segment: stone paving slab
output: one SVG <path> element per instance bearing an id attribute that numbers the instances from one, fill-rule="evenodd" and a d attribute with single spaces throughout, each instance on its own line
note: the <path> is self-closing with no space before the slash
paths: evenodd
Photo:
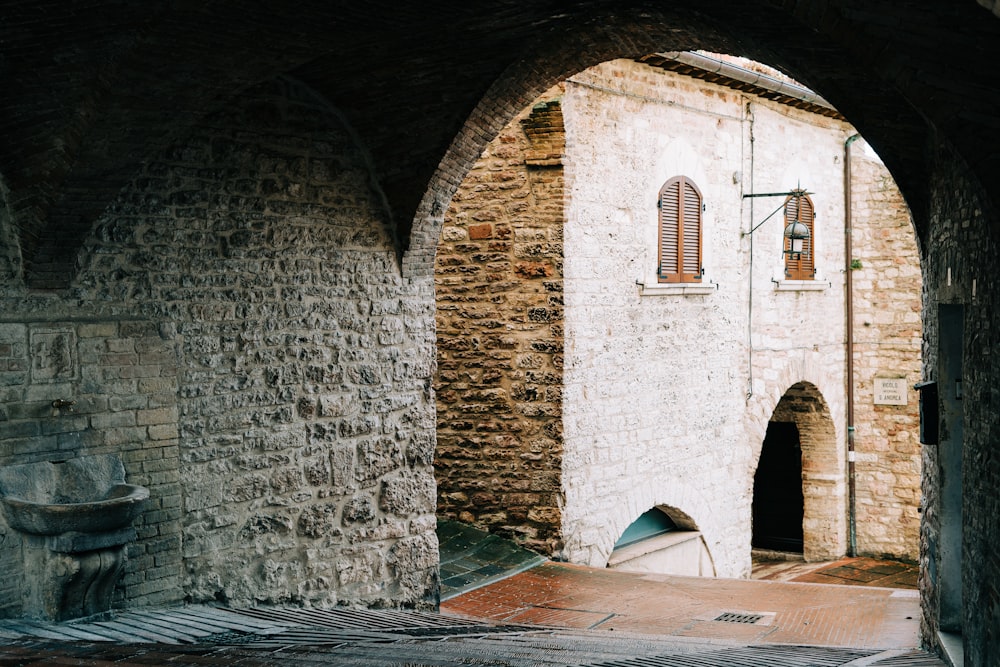
<path id="1" fill-rule="evenodd" d="M 540 564 L 546 560 L 544 556 L 523 548 L 510 541 L 460 522 L 450 521 L 439 521 L 437 526 L 440 560 L 441 600 L 446 600 L 456 595 L 504 578 Z"/>
<path id="2" fill-rule="evenodd" d="M 845 558 L 793 579 L 793 581 L 808 583 L 822 583 L 842 585 L 860 585 L 910 589 L 917 590 L 918 566 L 914 564 L 865 558 Z"/>

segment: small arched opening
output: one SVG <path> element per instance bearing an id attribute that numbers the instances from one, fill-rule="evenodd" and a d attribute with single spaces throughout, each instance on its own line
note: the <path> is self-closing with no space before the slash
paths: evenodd
<path id="1" fill-rule="evenodd" d="M 665 506 L 656 506 L 643 513 L 628 526 L 616 542 L 607 564 L 607 568 L 625 571 L 692 576 L 715 576 L 715 568 L 703 536 L 690 516 L 676 508 Z"/>

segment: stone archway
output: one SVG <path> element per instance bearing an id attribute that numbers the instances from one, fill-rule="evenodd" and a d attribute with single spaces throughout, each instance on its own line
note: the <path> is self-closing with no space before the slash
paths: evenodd
<path id="1" fill-rule="evenodd" d="M 925 313 L 940 302 L 966 304 L 965 485 L 961 499 L 977 522 L 961 536 L 970 600 L 996 600 L 1000 576 L 992 556 L 1000 529 L 994 502 L 999 462 L 993 454 L 997 421 L 993 392 L 1000 370 L 995 353 L 999 295 L 993 280 L 997 255 L 998 132 L 992 120 L 997 95 L 963 59 L 941 56 L 971 45 L 983 61 L 997 53 L 999 26 L 986 1 L 921 6 L 882 4 L 858 13 L 856 3 L 703 3 L 696 12 L 678 4 L 676 17 L 658 17 L 650 3 L 588 2 L 555 12 L 546 4 L 499 5 L 490 12 L 446 3 L 405 13 L 387 3 L 373 3 L 355 14 L 314 3 L 293 14 L 276 7 L 249 13 L 232 3 L 215 3 L 194 15 L 184 3 L 123 14 L 119 5 L 80 7 L 48 1 L 5 22 L 3 30 L 13 45 L 4 68 L 11 74 L 10 117 L 22 120 L 5 125 L 4 175 L 17 198 L 16 225 L 23 243 L 43 235 L 51 251 L 62 250 L 53 267 L 68 269 L 91 219 L 80 215 L 81 203 L 109 203 L 140 162 L 178 137 L 161 117 L 196 118 L 195 111 L 282 71 L 292 71 L 343 108 L 370 150 L 395 215 L 409 219 L 433 171 L 432 184 L 456 184 L 499 123 L 490 118 L 515 115 L 508 94 L 553 81 L 581 53 L 598 58 L 642 52 L 654 41 L 656 48 L 726 47 L 727 41 L 713 34 L 698 42 L 682 31 L 689 22 L 733 35 L 728 42 L 763 60 L 771 54 L 822 93 L 829 94 L 885 152 L 894 173 L 917 205 L 926 274 Z M 403 328 L 417 339 L 417 367 L 430 365 L 422 322 L 412 313 L 426 307 L 434 245 L 440 225 L 417 221 L 407 260 L 414 280 L 400 288 L 402 307 L 374 297 L 371 313 L 405 313 L 379 330 L 387 342 Z M 1000 654 L 1000 607 L 969 603 L 964 610 L 970 661 L 986 663 Z M 419 405 L 426 378 L 399 361 L 385 403 Z M 374 444 L 333 459 L 350 480 L 355 458 L 366 463 L 403 460 L 394 446 Z M 928 473 L 924 539 L 940 537 L 939 478 Z M 59 307 L 88 319 L 102 315 L 102 304 L 82 303 L 74 295 Z M 337 213 L 343 221 L 368 228 L 368 206 Z M 419 216 L 441 216 L 435 206 L 448 199 L 447 187 L 427 198 Z M 381 252 L 373 263 L 351 262 L 365 278 L 387 271 Z M 928 330 L 926 376 L 934 375 L 937 330 Z M 4 312 L 16 313 L 24 293 L 15 285 Z M 67 48 L 64 27 L 68 19 L 82 25 Z M 928 594 L 926 622 L 932 628 L 936 596 Z M 293 423 L 296 412 L 282 405 L 272 412 Z M 429 421 L 415 409 L 406 414 L 407 425 Z M 122 275 L 122 293 L 132 294 L 136 278 Z M 396 343 L 389 343 L 383 366 L 395 364 Z M 202 79 L 201 94 L 176 97 Z M 428 427 L 418 425 L 415 441 L 428 442 Z M 362 570 L 377 557 L 366 553 L 357 563 Z M 35 261 L 36 287 L 48 284 Z M 375 375 L 367 364 L 359 375 L 370 383 Z M 252 213 L 248 204 L 233 201 L 234 211 Z M 409 54 L 407 67 L 399 67 L 400 48 Z M 938 463 L 933 450 L 924 450 L 929 464 Z M 482 98 L 481 113 L 468 114 Z M 181 446 L 196 444 L 185 434 Z M 151 137 L 164 142 L 149 148 Z"/>
<path id="2" fill-rule="evenodd" d="M 770 421 L 774 423 L 793 424 L 798 433 L 799 444 L 801 448 L 802 512 L 802 550 L 805 561 L 820 561 L 838 558 L 846 552 L 846 473 L 843 456 L 829 408 L 818 388 L 809 382 L 798 382 L 787 390 L 776 407 Z"/>

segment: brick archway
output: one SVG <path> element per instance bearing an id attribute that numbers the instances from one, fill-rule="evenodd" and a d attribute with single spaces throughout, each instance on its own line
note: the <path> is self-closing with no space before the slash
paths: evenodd
<path id="1" fill-rule="evenodd" d="M 846 473 L 844 461 L 829 407 L 816 385 L 808 382 L 797 382 L 787 389 L 772 413 L 771 421 L 794 423 L 798 429 L 802 455 L 802 480 L 804 509 L 803 524 L 803 555 L 807 561 L 831 560 L 842 556 L 846 550 Z"/>

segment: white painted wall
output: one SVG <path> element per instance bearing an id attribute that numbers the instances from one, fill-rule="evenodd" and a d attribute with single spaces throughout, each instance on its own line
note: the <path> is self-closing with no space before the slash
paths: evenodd
<path id="1" fill-rule="evenodd" d="M 784 392 L 798 381 L 813 383 L 825 399 L 836 431 L 831 475 L 843 481 L 846 452 L 844 414 L 843 141 L 854 131 L 847 125 L 627 60 L 605 63 L 570 78 L 562 104 L 567 133 L 566 163 L 564 447 L 564 556 L 572 562 L 604 567 L 618 537 L 635 518 L 657 504 L 675 507 L 690 515 L 702 533 L 719 577 L 739 577 L 749 575 L 753 476 L 766 425 Z M 676 174 L 692 178 L 704 195 L 704 283 L 712 287 L 697 294 L 655 293 L 657 195 L 661 185 Z M 815 193 L 817 268 L 821 291 L 777 291 L 782 276 L 782 216 L 778 214 L 753 234 L 753 316 L 749 323 L 751 279 L 750 238 L 743 234 L 782 203 L 782 198 L 744 199 L 745 193 L 785 191 L 800 185 Z M 845 543 L 845 483 L 832 486 L 834 512 L 826 529 L 835 551 Z M 753 330 L 752 376 L 748 334 Z"/>

